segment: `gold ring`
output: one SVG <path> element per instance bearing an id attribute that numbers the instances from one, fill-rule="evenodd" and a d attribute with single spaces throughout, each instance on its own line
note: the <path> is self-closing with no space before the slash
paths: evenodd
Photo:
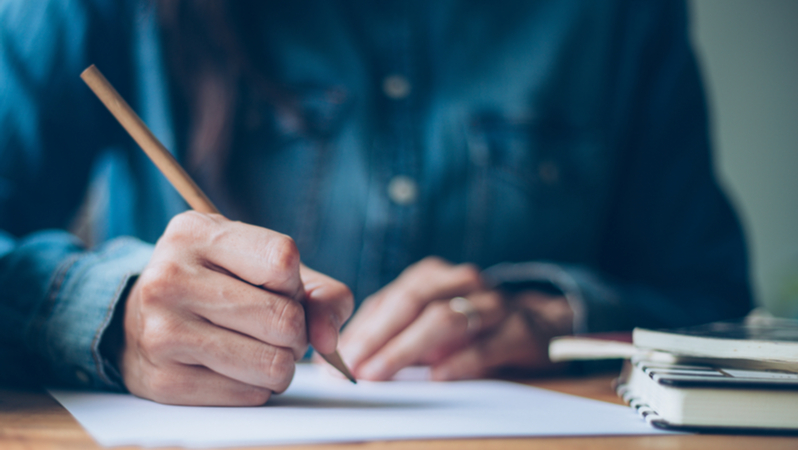
<path id="1" fill-rule="evenodd" d="M 477 332 L 481 327 L 481 319 L 480 315 L 472 302 L 466 298 L 460 296 L 452 298 L 449 302 L 449 306 L 452 311 L 464 315 L 467 320 L 467 332 L 471 334 Z"/>

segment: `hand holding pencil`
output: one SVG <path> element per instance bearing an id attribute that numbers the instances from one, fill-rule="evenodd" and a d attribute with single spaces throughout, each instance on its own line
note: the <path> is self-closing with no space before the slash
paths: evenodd
<path id="1" fill-rule="evenodd" d="M 173 219 L 156 245 L 151 261 L 131 288 L 126 301 L 123 319 L 124 337 L 118 361 L 126 387 L 134 394 L 165 403 L 196 405 L 258 405 L 287 388 L 293 375 L 295 361 L 302 357 L 310 342 L 327 361 L 354 381 L 336 350 L 339 328 L 353 311 L 352 295 L 344 285 L 301 264 L 298 251 L 291 238 L 268 229 L 229 220 L 220 215 L 213 205 L 95 67 L 91 66 L 81 76 L 142 148 L 153 160 L 195 211 L 180 214 Z"/>

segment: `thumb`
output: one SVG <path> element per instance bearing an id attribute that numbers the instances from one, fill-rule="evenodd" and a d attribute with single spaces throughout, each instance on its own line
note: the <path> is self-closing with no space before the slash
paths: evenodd
<path id="1" fill-rule="evenodd" d="M 333 353 L 337 349 L 340 328 L 353 312 L 354 303 L 352 294 L 347 286 L 327 276 L 301 265 L 300 274 L 306 295 L 305 301 L 309 342 L 318 352 L 325 354 Z"/>

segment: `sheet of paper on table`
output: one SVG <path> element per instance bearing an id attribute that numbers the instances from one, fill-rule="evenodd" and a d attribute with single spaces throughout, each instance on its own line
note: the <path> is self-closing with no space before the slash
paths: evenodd
<path id="1" fill-rule="evenodd" d="M 501 381 L 470 381 L 441 383 L 426 381 L 360 382 L 356 385 L 329 376 L 316 366 L 298 365 L 293 383 L 285 393 L 274 397 L 263 407 L 188 407 L 164 405 L 123 394 L 50 390 L 51 395 L 64 406 L 99 443 L 105 446 L 131 445 L 204 447 L 371 441 L 382 440 L 487 437 L 646 435 L 667 433 L 648 426 L 631 408 Z"/>

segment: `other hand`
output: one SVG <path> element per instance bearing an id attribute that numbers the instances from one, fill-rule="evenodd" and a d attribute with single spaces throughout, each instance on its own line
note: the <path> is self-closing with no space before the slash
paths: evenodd
<path id="1" fill-rule="evenodd" d="M 372 380 L 388 380 L 404 367 L 412 365 L 430 365 L 434 379 L 441 380 L 483 377 L 500 368 L 540 369 L 550 366 L 545 349 L 551 335 L 569 333 L 571 325 L 560 326 L 571 319 L 571 312 L 565 299 L 532 292 L 505 298 L 505 294 L 485 287 L 477 268 L 471 265 L 455 265 L 431 256 L 408 268 L 393 282 L 365 301 L 342 335 L 341 353 L 357 377 Z M 458 312 L 451 307 L 452 297 L 464 297 L 475 311 L 467 313 Z M 558 321 L 558 331 L 546 326 L 551 318 Z M 532 316 L 545 321 L 536 323 Z M 544 309 L 546 316 L 538 315 Z"/>

